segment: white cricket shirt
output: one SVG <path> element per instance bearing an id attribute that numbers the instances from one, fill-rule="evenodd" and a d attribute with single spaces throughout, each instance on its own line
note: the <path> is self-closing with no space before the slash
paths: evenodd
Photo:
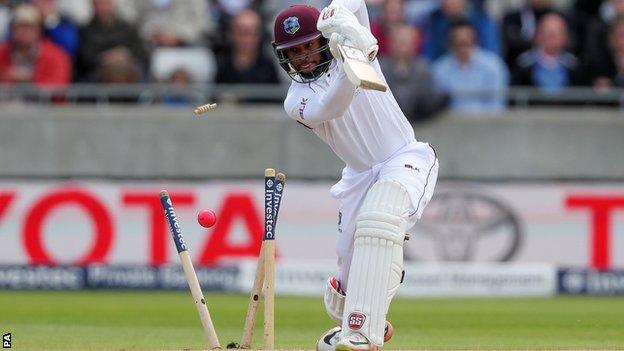
<path id="1" fill-rule="evenodd" d="M 316 81 L 309 83 L 292 82 L 284 103 L 285 110 L 290 117 L 310 128 L 331 147 L 338 157 L 344 161 L 348 167 L 356 171 L 364 171 L 385 160 L 406 145 L 415 141 L 413 128 L 400 109 L 390 89 L 385 92 L 381 92 L 357 88 L 348 80 L 340 62 L 334 59 L 326 73 Z M 362 25 L 370 28 L 366 6 L 362 0 L 333 0 L 352 10 Z M 374 60 L 373 66 L 383 78 L 378 61 Z"/>

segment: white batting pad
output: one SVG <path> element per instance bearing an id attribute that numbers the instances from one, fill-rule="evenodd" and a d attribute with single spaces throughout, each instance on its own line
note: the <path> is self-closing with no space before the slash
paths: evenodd
<path id="1" fill-rule="evenodd" d="M 410 205 L 410 199 L 406 188 L 398 182 L 390 180 L 380 180 L 371 187 L 361 207 L 357 220 L 353 254 L 348 281 L 348 290 L 346 296 L 342 328 L 344 332 L 343 336 L 351 333 L 358 332 L 369 338 L 372 343 L 379 346 L 383 346 L 385 319 L 390 301 L 394 295 L 401 281 L 403 265 L 403 245 Z"/>
<path id="2" fill-rule="evenodd" d="M 340 284 L 335 277 L 330 277 L 327 282 L 327 284 L 324 296 L 324 302 L 326 309 L 327 313 L 332 320 L 338 324 L 336 325 L 342 325 L 342 320 L 344 308 L 345 296 L 340 288 Z"/>

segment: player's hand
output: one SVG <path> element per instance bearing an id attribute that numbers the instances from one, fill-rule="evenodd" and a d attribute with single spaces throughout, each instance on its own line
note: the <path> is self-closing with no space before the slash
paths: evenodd
<path id="1" fill-rule="evenodd" d="M 317 27 L 322 33 L 324 37 L 330 39 L 330 45 L 333 34 L 339 34 L 342 38 L 334 36 L 334 48 L 336 48 L 337 44 L 353 46 L 363 52 L 371 62 L 376 57 L 378 49 L 377 41 L 368 28 L 365 27 L 360 24 L 354 14 L 345 7 L 341 5 L 330 5 L 322 10 L 321 14 L 317 22 Z M 333 57 L 340 57 L 335 55 L 332 50 Z"/>
<path id="2" fill-rule="evenodd" d="M 359 24 L 356 16 L 347 8 L 339 4 L 336 4 L 324 7 L 317 21 L 317 29 L 322 32 L 323 36 L 329 39 L 334 32 L 339 32 L 342 24 L 347 23 Z"/>
<path id="3" fill-rule="evenodd" d="M 341 59 L 341 54 L 338 45 L 344 45 L 345 41 L 345 39 L 341 34 L 337 33 L 332 33 L 329 40 L 329 48 L 331 53 L 333 57 L 339 60 Z"/>
<path id="4" fill-rule="evenodd" d="M 345 43 L 343 44 L 357 48 L 365 54 L 369 61 L 373 61 L 376 57 L 379 47 L 376 39 L 368 29 L 358 23 L 354 24 L 346 23 L 341 25 L 339 33 L 345 38 Z"/>

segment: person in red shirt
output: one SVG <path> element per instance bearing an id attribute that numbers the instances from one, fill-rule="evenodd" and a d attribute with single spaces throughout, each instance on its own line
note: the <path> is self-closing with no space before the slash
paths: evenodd
<path id="1" fill-rule="evenodd" d="M 24 4 L 15 8 L 13 20 L 11 26 L 11 34 L 9 40 L 0 46 L 0 83 L 33 83 L 38 86 L 63 85 L 70 83 L 71 77 L 71 60 L 62 48 L 42 38 L 42 27 L 41 16 L 38 10 L 32 5 Z"/>
<path id="2" fill-rule="evenodd" d="M 392 32 L 395 27 L 401 26 L 407 24 L 411 26 L 412 25 L 406 22 L 405 9 L 405 0 L 385 0 L 382 5 L 380 15 L 378 18 L 371 21 L 371 31 L 377 40 L 379 47 L 378 55 L 381 57 L 388 56 L 393 52 L 392 43 Z M 417 35 L 414 38 L 414 42 L 408 44 L 414 48 L 413 53 L 415 57 L 419 54 L 421 46 L 421 39 L 422 35 L 417 27 L 413 27 L 417 31 Z"/>

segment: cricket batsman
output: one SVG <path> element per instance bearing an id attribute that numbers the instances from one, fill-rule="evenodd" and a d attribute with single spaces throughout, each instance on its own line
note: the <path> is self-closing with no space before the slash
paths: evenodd
<path id="1" fill-rule="evenodd" d="M 284 103 L 287 114 L 300 124 L 310 129 L 327 144 L 346 164 L 340 181 L 331 188 L 330 192 L 340 203 L 337 246 L 339 275 L 328 279 L 324 300 L 328 315 L 339 325 L 324 334 L 317 342 L 317 350 L 377 350 L 392 335 L 392 326 L 385 321 L 389 305 L 403 278 L 403 247 L 406 233 L 420 217 L 432 196 L 438 173 L 438 162 L 435 151 L 428 144 L 417 141 L 412 127 L 400 109 L 390 90 L 382 92 L 358 88 L 348 80 L 340 60 L 336 60 L 340 53 L 336 46 L 343 44 L 357 48 L 365 54 L 379 75 L 383 77 L 378 62 L 375 58 L 378 48 L 376 39 L 371 34 L 367 10 L 364 0 L 333 0 L 331 4 L 321 11 L 306 5 L 292 5 L 279 13 L 274 24 L 274 50 L 280 65 L 293 79 Z"/>

